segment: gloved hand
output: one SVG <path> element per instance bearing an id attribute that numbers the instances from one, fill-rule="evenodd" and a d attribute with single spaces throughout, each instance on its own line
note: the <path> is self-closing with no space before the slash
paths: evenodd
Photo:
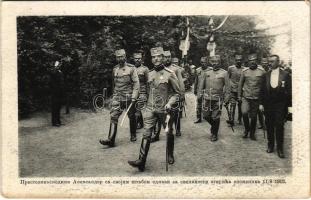
<path id="1" fill-rule="evenodd" d="M 263 113 L 264 109 L 263 105 L 259 105 L 259 109 L 261 113 L 262 111 Z"/>

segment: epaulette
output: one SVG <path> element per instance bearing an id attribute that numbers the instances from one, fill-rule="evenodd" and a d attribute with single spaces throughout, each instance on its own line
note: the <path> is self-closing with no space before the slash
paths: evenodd
<path id="1" fill-rule="evenodd" d="M 130 67 L 134 67 L 136 66 L 129 63 L 126 64 Z"/>
<path id="2" fill-rule="evenodd" d="M 246 67 L 243 69 L 242 70 L 243 72 L 248 70 L 250 68 Z"/>
<path id="3" fill-rule="evenodd" d="M 173 73 L 173 71 L 172 70 L 167 68 L 168 67 L 164 67 L 164 70 L 169 71 L 167 72 Z"/>
<path id="4" fill-rule="evenodd" d="M 265 70 L 262 66 L 258 65 L 257 69 L 259 69 L 265 71 Z"/>
<path id="5" fill-rule="evenodd" d="M 232 65 L 228 67 L 228 69 L 231 68 L 235 67 L 235 65 Z"/>

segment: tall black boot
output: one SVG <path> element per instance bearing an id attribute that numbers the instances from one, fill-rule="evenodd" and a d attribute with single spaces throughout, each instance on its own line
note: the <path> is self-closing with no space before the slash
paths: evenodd
<path id="1" fill-rule="evenodd" d="M 130 136 L 131 134 L 130 138 L 130 142 L 131 141 L 133 142 L 137 140 L 136 137 L 136 129 L 137 125 L 136 123 L 136 119 L 134 116 L 132 119 L 131 117 L 129 121 L 130 123 L 129 122 L 130 128 Z"/>
<path id="2" fill-rule="evenodd" d="M 167 133 L 167 144 L 168 158 L 168 162 L 169 164 L 173 164 L 174 162 L 174 135 L 171 133 Z"/>
<path id="3" fill-rule="evenodd" d="M 161 127 L 162 123 L 161 125 L 161 120 L 159 120 L 156 122 L 156 126 L 154 128 L 154 133 L 151 138 L 151 142 L 153 143 L 154 142 L 159 141 L 159 136 L 161 131 Z"/>
<path id="4" fill-rule="evenodd" d="M 148 138 L 144 138 L 143 136 L 140 149 L 139 158 L 138 160 L 132 161 L 128 161 L 128 164 L 139 169 L 139 171 L 144 171 L 145 167 L 145 165 L 148 153 L 150 146 L 150 139 Z"/>
<path id="5" fill-rule="evenodd" d="M 176 126 L 176 135 L 177 137 L 181 136 L 181 130 L 180 132 L 181 127 L 181 123 L 180 125 L 181 121 L 180 119 L 181 119 L 182 112 L 179 112 L 179 114 L 176 118 L 175 124 Z"/>
<path id="6" fill-rule="evenodd" d="M 143 117 L 141 111 L 138 111 L 136 118 L 137 125 L 137 129 L 139 129 L 143 128 Z"/>
<path id="7" fill-rule="evenodd" d="M 250 139 L 252 140 L 256 140 L 255 134 L 257 121 L 257 116 L 252 118 L 251 119 L 250 134 Z"/>
<path id="8" fill-rule="evenodd" d="M 211 131 L 212 133 L 211 141 L 214 142 L 218 140 L 218 134 L 220 122 L 220 119 L 215 119 L 217 120 L 213 120 L 212 125 Z"/>
<path id="9" fill-rule="evenodd" d="M 117 124 L 113 123 L 110 123 L 109 133 L 108 138 L 107 140 L 100 140 L 99 142 L 103 145 L 108 145 L 110 147 L 114 147 L 115 145 L 115 140 L 117 132 Z"/>
<path id="10" fill-rule="evenodd" d="M 197 117 L 196 121 L 193 122 L 195 123 L 201 123 L 202 121 L 202 104 L 201 100 L 199 100 L 197 101 L 196 116 Z"/>
<path id="11" fill-rule="evenodd" d="M 248 136 L 249 130 L 250 132 L 249 123 L 249 118 L 247 114 L 245 115 L 243 115 L 243 120 L 245 129 L 243 138 L 247 138 Z"/>
<path id="12" fill-rule="evenodd" d="M 242 124 L 242 115 L 241 106 L 241 102 L 238 102 L 238 123 L 241 124 Z"/>

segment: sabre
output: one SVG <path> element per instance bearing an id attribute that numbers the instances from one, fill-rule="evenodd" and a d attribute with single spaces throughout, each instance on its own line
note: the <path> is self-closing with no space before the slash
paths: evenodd
<path id="1" fill-rule="evenodd" d="M 120 127 L 121 126 L 122 128 L 126 115 L 127 117 L 127 113 L 128 113 L 130 109 L 133 104 L 133 103 L 132 101 L 125 113 L 121 121 Z"/>
<path id="2" fill-rule="evenodd" d="M 227 111 L 228 117 L 230 114 L 228 107 L 229 106 L 225 106 L 225 107 Z M 232 125 L 230 125 L 231 128 L 234 133 L 234 129 Z"/>
<path id="3" fill-rule="evenodd" d="M 166 126 L 165 128 L 165 132 L 167 137 L 166 148 L 166 171 L 168 171 L 168 139 L 169 125 L 169 121 L 171 116 L 169 115 L 171 114 L 167 114 L 165 122 Z"/>

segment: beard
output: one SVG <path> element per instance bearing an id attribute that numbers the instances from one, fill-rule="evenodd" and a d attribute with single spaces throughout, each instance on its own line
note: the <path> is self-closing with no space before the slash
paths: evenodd
<path id="1" fill-rule="evenodd" d="M 164 65 L 162 64 L 158 64 L 160 65 L 154 65 L 154 69 L 155 71 L 159 71 L 163 69 L 164 69 Z"/>

